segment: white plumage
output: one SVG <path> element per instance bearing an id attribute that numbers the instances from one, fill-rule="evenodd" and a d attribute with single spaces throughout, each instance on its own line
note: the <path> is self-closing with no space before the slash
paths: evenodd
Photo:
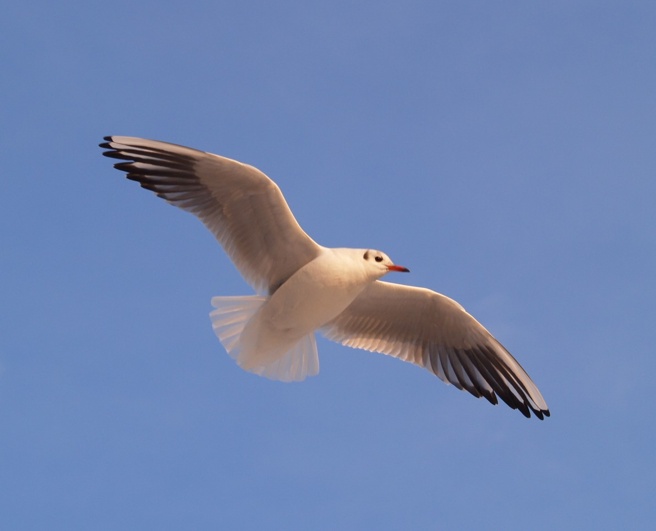
<path id="1" fill-rule="evenodd" d="M 106 149 L 103 155 L 122 160 L 115 167 L 172 204 L 196 215 L 216 237 L 244 277 L 260 293 L 249 297 L 213 297 L 212 326 L 224 347 L 243 369 L 275 380 L 298 381 L 318 373 L 319 363 L 314 333 L 317 329 L 327 337 L 348 346 L 387 354 L 428 369 L 446 382 L 496 404 L 498 397 L 529 418 L 531 410 L 540 420 L 550 414 L 547 405 L 535 384 L 519 364 L 493 336 L 455 301 L 434 291 L 384 282 L 379 279 L 391 271 L 408 271 L 396 265 L 383 252 L 363 249 L 326 248 L 315 243 L 299 226 L 276 184 L 256 168 L 224 157 L 173 144 L 130 137 L 110 136 L 100 146 Z"/>

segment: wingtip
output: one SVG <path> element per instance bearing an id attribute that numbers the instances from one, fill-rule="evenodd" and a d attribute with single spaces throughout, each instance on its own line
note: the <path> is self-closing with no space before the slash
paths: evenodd
<path id="1" fill-rule="evenodd" d="M 104 136 L 103 139 L 105 142 L 98 144 L 100 148 L 107 149 L 113 149 L 110 143 L 110 142 L 114 141 L 112 136 Z"/>
<path id="2" fill-rule="evenodd" d="M 550 417 L 550 410 L 546 408 L 543 409 L 529 402 L 525 402 L 508 400 L 502 395 L 498 395 L 504 403 L 510 407 L 519 411 L 525 418 L 529 418 L 532 416 L 531 413 L 540 420 L 544 420 L 546 417 Z"/>
<path id="3" fill-rule="evenodd" d="M 543 410 L 537 409 L 532 409 L 533 411 L 534 416 L 538 418 L 539 420 L 543 420 L 548 417 L 550 417 L 550 411 L 547 409 L 541 409 Z"/>

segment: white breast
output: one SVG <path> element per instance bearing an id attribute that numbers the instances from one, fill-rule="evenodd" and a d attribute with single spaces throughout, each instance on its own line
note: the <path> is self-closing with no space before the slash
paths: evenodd
<path id="1" fill-rule="evenodd" d="M 242 351 L 249 352 L 249 357 L 255 352 L 280 352 L 292 345 L 301 338 L 321 327 L 342 313 L 372 280 L 356 262 L 346 259 L 333 249 L 326 249 L 320 255 L 293 274 L 262 306 L 245 327 L 241 337 Z"/>

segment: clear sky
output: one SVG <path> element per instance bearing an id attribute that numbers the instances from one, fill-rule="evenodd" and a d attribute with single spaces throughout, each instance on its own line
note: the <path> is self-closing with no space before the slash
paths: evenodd
<path id="1" fill-rule="evenodd" d="M 652 529 L 655 513 L 654 300 L 656 293 L 656 4 L 648 1 L 403 1 L 352 2 L 264 1 L 120 1 L 5 2 L 0 23 L 1 171 L 4 196 L 0 229 L 0 526 L 4 529 L 234 529 L 453 530 Z M 544 423 L 475 398 L 402 361 L 318 340 L 322 373 L 300 384 L 282 384 L 245 373 L 227 356 L 209 326 L 210 297 L 253 292 L 200 222 L 126 180 L 96 146 L 108 134 L 140 136 L 180 143 L 252 163 L 278 182 L 302 227 L 322 245 L 380 248 L 413 272 L 396 280 L 431 288 L 457 299 L 508 347 L 538 384 L 553 413 Z"/>

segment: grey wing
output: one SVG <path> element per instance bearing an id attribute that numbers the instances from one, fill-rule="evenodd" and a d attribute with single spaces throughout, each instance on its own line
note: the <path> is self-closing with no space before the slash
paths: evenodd
<path id="1" fill-rule="evenodd" d="M 196 215 L 216 237 L 246 280 L 258 291 L 272 293 L 297 270 L 317 256 L 320 248 L 300 227 L 289 208 L 278 186 L 262 172 L 251 166 L 217 155 L 169 143 L 124 136 L 108 136 L 100 146 L 108 150 L 103 155 L 124 161 L 114 167 L 127 173 L 127 178 L 139 182 L 142 187 L 152 191 L 172 204 Z"/>
<path id="2" fill-rule="evenodd" d="M 345 311 L 321 329 L 326 337 L 348 346 L 387 354 L 428 369 L 444 381 L 477 397 L 484 397 L 493 404 L 497 404 L 497 396 L 513 409 L 519 409 L 526 417 L 530 417 L 530 409 L 540 419 L 551 414 L 539 390 L 518 362 L 488 331 L 455 301 L 431 290 L 377 281 L 366 288 Z"/>

